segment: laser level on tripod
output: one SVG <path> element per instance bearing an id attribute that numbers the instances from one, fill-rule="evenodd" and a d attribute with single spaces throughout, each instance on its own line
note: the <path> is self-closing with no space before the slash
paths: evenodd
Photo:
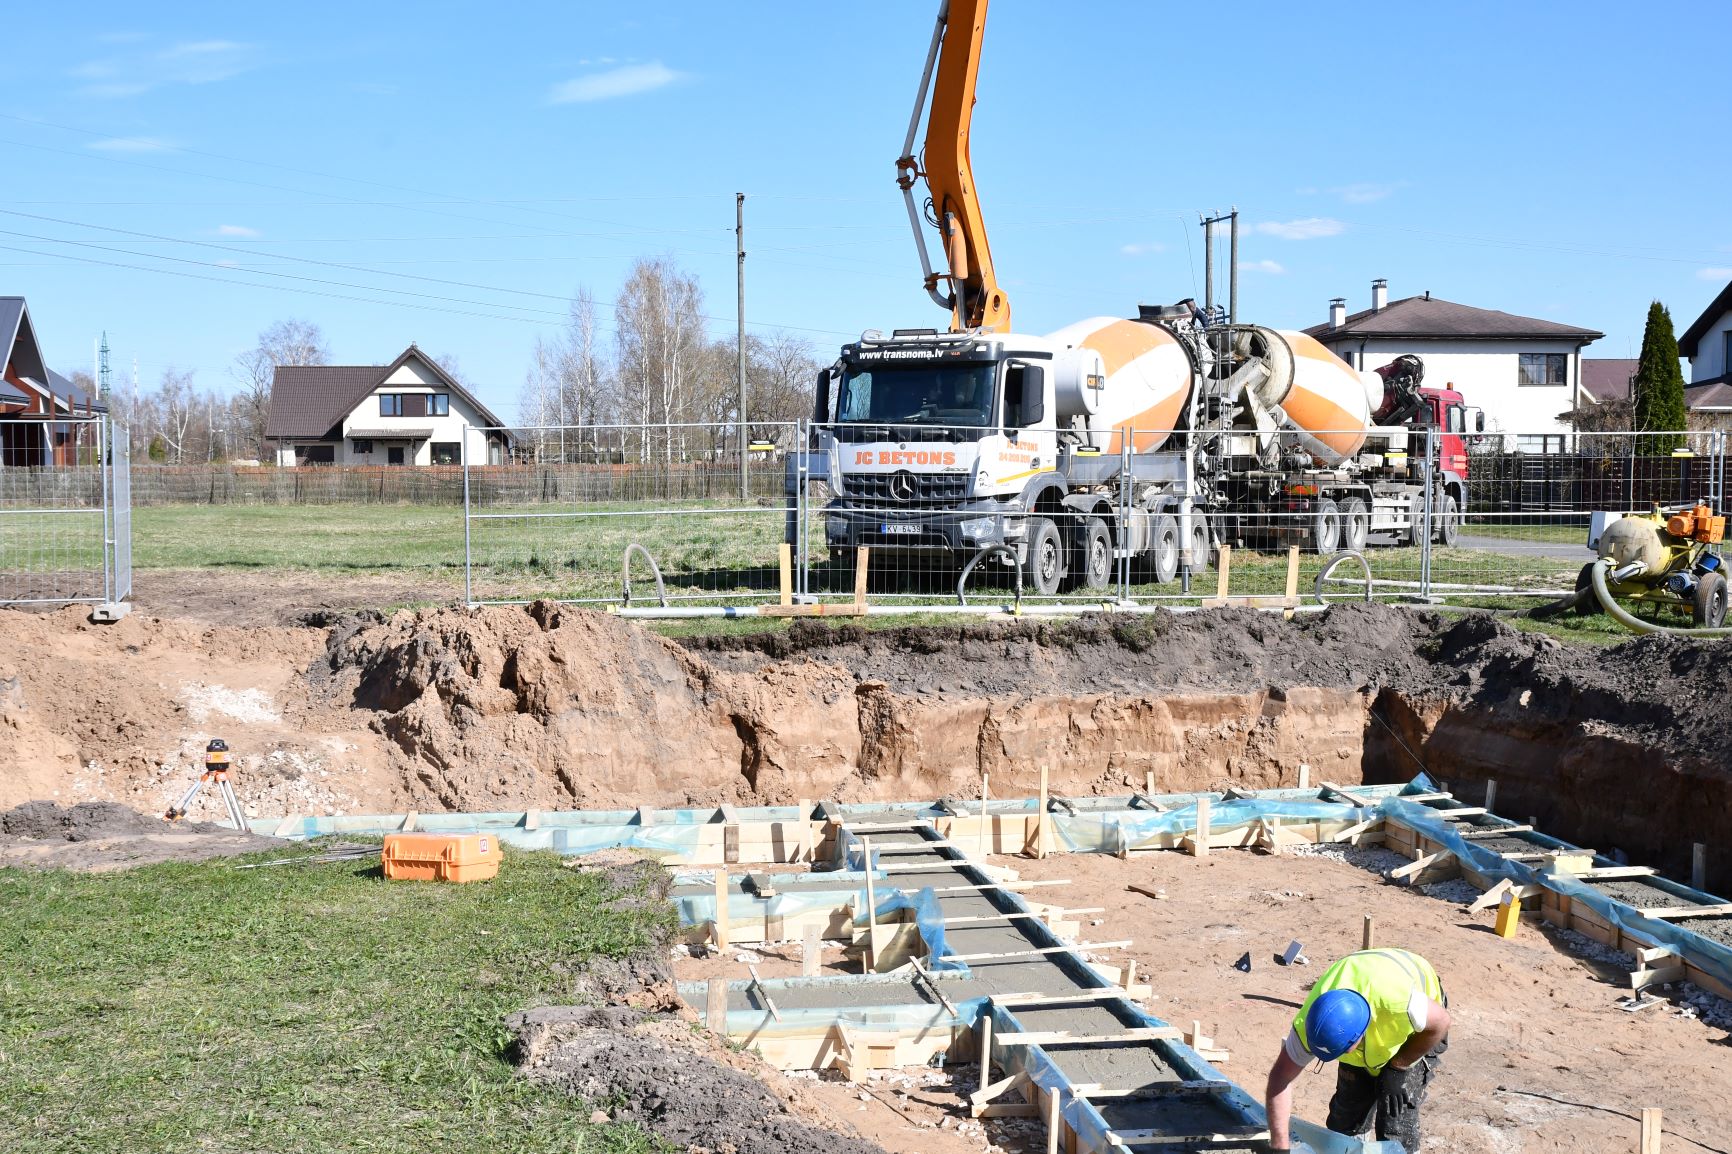
<path id="1" fill-rule="evenodd" d="M 227 808 L 230 819 L 236 829 L 245 832 L 248 828 L 246 816 L 239 802 L 229 777 L 229 752 L 225 740 L 218 738 L 210 741 L 207 746 L 204 771 L 178 803 L 167 810 L 164 819 L 171 822 L 182 820 L 206 783 L 214 783 L 220 792 Z"/>

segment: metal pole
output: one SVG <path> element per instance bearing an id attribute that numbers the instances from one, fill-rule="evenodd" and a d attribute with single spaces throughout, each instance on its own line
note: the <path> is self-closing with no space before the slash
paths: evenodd
<path id="1" fill-rule="evenodd" d="M 1431 598 L 1431 556 L 1433 529 L 1433 506 L 1434 472 L 1433 457 L 1434 439 L 1433 432 L 1430 428 L 1426 429 L 1424 495 L 1424 516 L 1421 540 L 1421 559 L 1420 592 L 1421 599 L 1429 602 Z"/>
<path id="2" fill-rule="evenodd" d="M 1235 205 L 1230 214 L 1229 306 L 1229 323 L 1237 324 L 1237 285 L 1238 263 L 1238 213 Z"/>
<path id="3" fill-rule="evenodd" d="M 464 571 L 465 603 L 467 607 L 473 605 L 472 581 L 471 508 L 470 475 L 469 430 L 465 430 L 462 440 L 463 494 L 464 538 Z"/>
<path id="4" fill-rule="evenodd" d="M 743 245 L 743 206 L 746 195 L 737 192 L 736 199 L 737 324 L 738 439 L 740 495 L 742 501 L 749 500 L 749 485 L 747 465 L 747 423 L 745 323 L 745 263 L 746 255 Z"/>
<path id="5" fill-rule="evenodd" d="M 113 512 L 110 489 L 112 472 L 112 433 L 107 430 L 111 419 L 105 416 L 97 425 L 98 453 L 98 477 L 103 509 L 103 558 L 105 602 L 111 604 L 115 601 L 114 543 L 116 539 L 112 520 Z"/>
<path id="6" fill-rule="evenodd" d="M 1205 315 L 1212 315 L 1214 303 L 1213 229 L 1215 220 L 1213 216 L 1204 219 L 1205 238 Z"/>

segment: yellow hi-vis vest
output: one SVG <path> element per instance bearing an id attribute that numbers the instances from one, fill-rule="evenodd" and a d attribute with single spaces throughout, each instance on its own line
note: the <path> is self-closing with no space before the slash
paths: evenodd
<path id="1" fill-rule="evenodd" d="M 1314 985 L 1292 1025 L 1301 1043 L 1310 1051 L 1306 1030 L 1306 1019 L 1313 1002 L 1323 993 L 1338 989 L 1352 989 L 1366 998 L 1371 1010 L 1370 1022 L 1362 1043 L 1339 1060 L 1378 1074 L 1416 1031 L 1407 1011 L 1413 991 L 1418 988 L 1433 1002 L 1442 1002 L 1442 986 L 1431 963 L 1411 951 L 1396 949 L 1376 949 L 1349 954 L 1330 967 Z"/>

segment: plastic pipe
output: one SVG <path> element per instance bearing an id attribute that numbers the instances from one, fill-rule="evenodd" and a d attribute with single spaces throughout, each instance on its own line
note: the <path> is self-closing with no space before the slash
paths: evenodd
<path id="1" fill-rule="evenodd" d="M 1697 637 L 1719 637 L 1732 636 L 1732 627 L 1706 628 L 1687 628 L 1663 626 L 1641 620 L 1619 605 L 1608 589 L 1606 575 L 1610 561 L 1603 559 L 1594 564 L 1590 572 L 1593 589 L 1602 609 L 1610 616 L 1631 631 L 1637 633 Z M 1639 571 L 1640 566 L 1632 565 L 1618 571 L 1618 575 L 1630 574 L 1631 568 Z"/>

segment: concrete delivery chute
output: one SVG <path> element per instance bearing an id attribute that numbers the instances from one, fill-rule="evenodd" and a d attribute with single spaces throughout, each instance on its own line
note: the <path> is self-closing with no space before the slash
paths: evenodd
<path id="1" fill-rule="evenodd" d="M 1466 499 L 1466 406 L 1459 392 L 1422 388 L 1419 358 L 1404 356 L 1374 373 L 1358 373 L 1305 333 L 1228 322 L 1187 302 L 1139 309 L 1136 318 L 1089 317 L 1042 337 L 1012 332 L 1010 301 L 997 279 L 969 160 L 969 135 L 987 0 L 953 0 L 941 7 L 903 154 L 896 163 L 930 297 L 950 313 L 950 330 L 867 331 L 819 379 L 814 415 L 834 497 L 825 510 L 825 542 L 839 561 L 860 547 L 962 560 L 993 544 L 1009 544 L 1022 559 L 1037 593 L 1108 586 L 1116 559 L 1143 559 L 1158 582 L 1173 580 L 1184 551 L 1200 566 L 1215 539 L 1269 545 L 1304 543 L 1320 553 L 1362 548 L 1374 531 L 1413 542 L 1432 509 L 1444 540 L 1452 540 Z M 921 222 L 936 229 L 946 268 L 935 270 Z M 1436 469 L 1426 461 L 1427 436 L 1434 431 L 1441 442 Z M 931 93 L 923 148 L 914 141 Z"/>

